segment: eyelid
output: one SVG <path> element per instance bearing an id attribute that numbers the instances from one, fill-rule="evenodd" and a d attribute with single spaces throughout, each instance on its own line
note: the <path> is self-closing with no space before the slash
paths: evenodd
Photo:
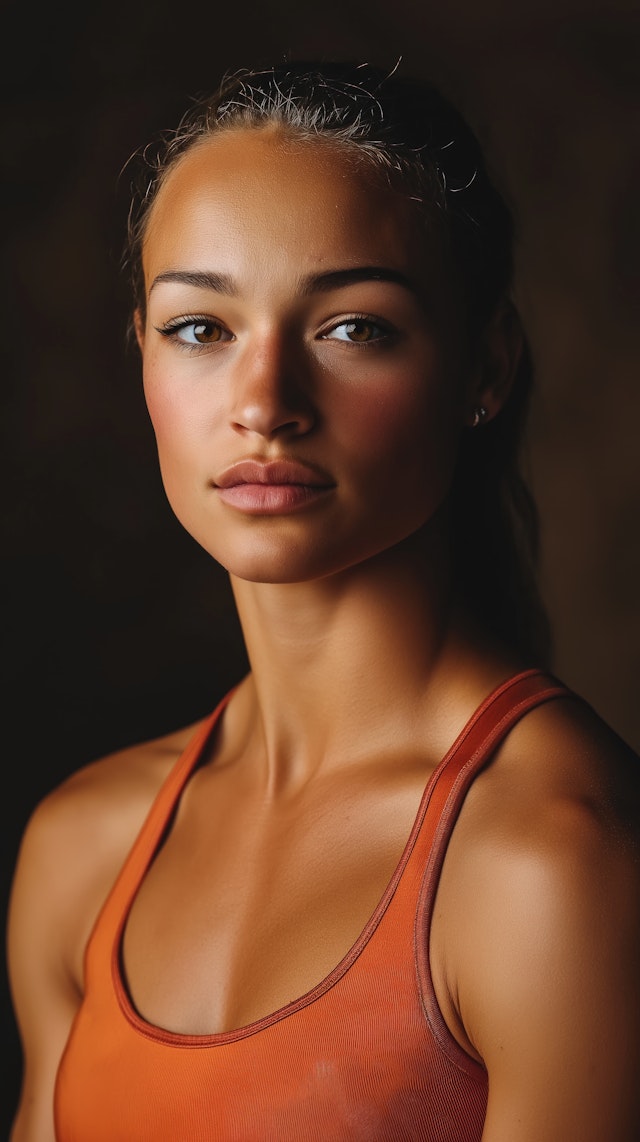
<path id="1" fill-rule="evenodd" d="M 235 339 L 234 335 L 225 323 L 218 318 L 204 314 L 187 314 L 172 318 L 165 323 L 154 327 L 160 335 L 168 340 L 172 340 L 178 343 L 181 348 L 190 352 L 199 352 L 214 348 L 219 345 Z M 219 330 L 229 337 L 222 337 L 217 341 L 199 343 L 185 340 L 179 336 L 181 331 L 199 325 L 205 325 Z"/>
<path id="2" fill-rule="evenodd" d="M 154 329 L 164 338 L 178 342 L 179 346 L 188 351 L 202 351 L 236 339 L 234 334 L 222 320 L 209 314 L 190 313 L 174 317 L 159 325 L 154 325 Z M 333 319 L 316 335 L 321 339 L 331 340 L 331 334 L 343 326 L 359 323 L 368 325 L 380 332 L 366 341 L 351 341 L 347 338 L 334 338 L 346 344 L 351 344 L 362 348 L 388 342 L 398 336 L 398 330 L 387 320 L 371 313 L 352 312 Z M 218 341 L 206 342 L 191 342 L 179 337 L 181 331 L 198 325 L 207 325 L 220 330 L 223 335 Z"/>
<path id="3" fill-rule="evenodd" d="M 344 325 L 354 324 L 358 322 L 367 324 L 381 331 L 381 335 L 373 338 L 368 342 L 360 342 L 362 346 L 390 339 L 397 335 L 398 331 L 390 322 L 385 319 L 372 314 L 361 312 L 341 315 L 339 319 L 333 319 L 319 334 L 319 338 L 329 339 L 328 335 Z"/>
<path id="4" fill-rule="evenodd" d="M 230 332 L 224 322 L 217 318 L 203 313 L 195 314 L 187 314 L 172 318 L 160 325 L 154 327 L 159 334 L 167 335 L 193 325 L 204 324 L 218 327 L 228 332 Z"/>

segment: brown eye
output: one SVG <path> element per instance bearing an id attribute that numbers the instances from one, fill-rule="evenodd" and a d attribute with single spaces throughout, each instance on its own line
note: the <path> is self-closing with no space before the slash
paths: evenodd
<path id="1" fill-rule="evenodd" d="M 380 340 L 389 334 L 388 329 L 370 319 L 360 318 L 352 318 L 335 326 L 325 334 L 325 338 L 348 342 L 362 344 Z"/>
<path id="2" fill-rule="evenodd" d="M 223 330 L 219 324 L 212 322 L 195 322 L 191 324 L 182 327 L 179 332 L 179 339 L 187 343 L 210 344 L 217 342 L 223 339 Z"/>
<path id="3" fill-rule="evenodd" d="M 169 323 L 163 327 L 156 327 L 163 337 L 188 347 L 209 346 L 220 342 L 232 340 L 233 336 L 221 323 L 213 319 L 205 318 L 185 318 Z"/>

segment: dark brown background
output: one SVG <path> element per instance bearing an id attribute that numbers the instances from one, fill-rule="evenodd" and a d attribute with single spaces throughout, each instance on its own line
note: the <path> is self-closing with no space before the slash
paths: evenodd
<path id="1" fill-rule="evenodd" d="M 458 101 L 485 143 L 499 181 L 514 203 L 521 234 L 516 285 L 538 372 L 527 460 L 543 523 L 542 583 L 555 631 L 555 671 L 587 698 L 624 738 L 640 750 L 640 461 L 640 396 L 637 322 L 640 287 L 639 11 L 636 4 L 587 2 L 410 4 L 333 0 L 307 7 L 280 0 L 265 5 L 201 6 L 113 1 L 107 5 L 4 5 L 2 153 L 4 168 L 3 432 L 4 611 L 5 890 L 26 816 L 37 799 L 71 770 L 108 750 L 176 727 L 204 714 L 245 667 L 225 577 L 183 532 L 164 502 L 141 391 L 137 356 L 125 343 L 128 297 L 118 267 L 127 203 L 127 178 L 117 178 L 130 153 L 159 129 L 172 124 L 189 99 L 211 88 L 227 68 L 271 62 L 287 54 L 368 59 L 433 78 Z M 17 1038 L 5 1001 L 5 1039 L 14 1061 L 7 1075 L 8 1107 L 14 1104 L 18 1070 Z"/>

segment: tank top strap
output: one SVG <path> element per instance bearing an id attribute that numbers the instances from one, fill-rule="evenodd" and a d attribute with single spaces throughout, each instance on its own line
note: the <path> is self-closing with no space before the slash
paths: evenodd
<path id="1" fill-rule="evenodd" d="M 167 830 L 187 781 L 201 760 L 221 716 L 236 687 L 223 698 L 194 734 L 165 779 L 154 799 L 145 820 L 99 913 L 85 951 L 85 972 L 89 971 L 91 956 L 103 952 L 108 956 L 117 943 L 131 904 Z"/>
<path id="2" fill-rule="evenodd" d="M 470 786 L 511 730 L 526 713 L 554 698 L 576 697 L 570 690 L 549 673 L 531 668 L 514 676 L 501 685 L 488 696 L 468 722 L 439 765 L 432 777 L 427 790 L 427 804 L 419 841 L 424 868 L 418 906 L 415 915 L 415 956 L 425 1012 L 433 1032 L 441 1048 L 455 1063 L 468 1062 L 468 1057 L 452 1036 L 442 1016 L 433 986 L 429 958 L 429 943 L 432 915 L 441 872 L 450 838 Z"/>
<path id="3" fill-rule="evenodd" d="M 571 692 L 551 674 L 532 668 L 513 676 L 490 693 L 469 720 L 440 763 L 431 780 L 428 801 L 429 816 L 438 820 L 437 837 L 451 831 L 469 786 L 513 727 L 527 712 L 555 697 L 569 696 Z"/>

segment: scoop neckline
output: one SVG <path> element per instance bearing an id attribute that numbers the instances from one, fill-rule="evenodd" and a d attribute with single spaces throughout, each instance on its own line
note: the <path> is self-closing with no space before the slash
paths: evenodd
<path id="1" fill-rule="evenodd" d="M 153 846 L 119 921 L 112 943 L 111 958 L 111 981 L 120 1011 L 135 1031 L 146 1038 L 165 1045 L 177 1047 L 205 1048 L 246 1039 L 295 1014 L 319 999 L 341 980 L 366 947 L 392 901 L 419 835 L 433 790 L 441 774 L 486 709 L 507 689 L 520 680 L 534 674 L 546 674 L 541 670 L 532 668 L 513 675 L 497 686 L 479 704 L 427 779 L 408 837 L 398 862 L 379 901 L 360 934 L 335 967 L 317 984 L 297 998 L 254 1021 L 226 1031 L 198 1034 L 171 1031 L 144 1019 L 138 1012 L 125 982 L 122 957 L 124 933 L 133 903 L 158 850 L 160 840 Z M 225 696 L 211 715 L 200 746 L 195 748 L 195 757 L 184 765 L 185 773 L 180 772 L 182 763 L 189 748 L 179 758 L 155 799 L 148 816 L 152 819 L 157 801 L 173 778 L 180 787 L 172 805 L 174 813 L 190 778 L 221 721 L 233 690 Z M 143 837 L 146 821 L 139 838 Z"/>

